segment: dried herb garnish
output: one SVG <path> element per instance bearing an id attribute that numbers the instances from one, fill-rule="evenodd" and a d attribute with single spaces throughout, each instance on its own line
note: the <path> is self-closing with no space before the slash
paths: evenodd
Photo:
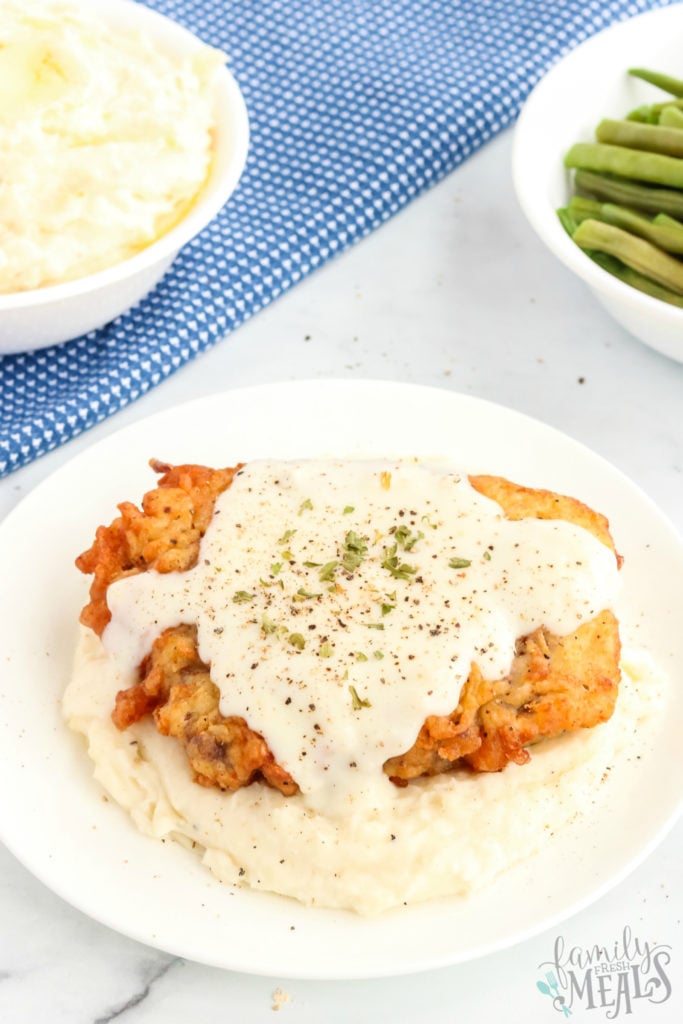
<path id="1" fill-rule="evenodd" d="M 344 551 L 341 561 L 343 567 L 347 572 L 352 573 L 357 569 L 367 554 L 367 537 L 361 536 L 356 531 L 349 531 L 346 535 L 344 542 L 342 546 Z"/>
<path id="2" fill-rule="evenodd" d="M 382 562 L 382 567 L 389 571 L 394 578 L 407 580 L 417 572 L 416 568 L 407 563 L 402 563 L 399 558 L 397 552 L 397 544 L 394 544 L 389 547 L 384 547 L 384 558 Z"/>
<path id="3" fill-rule="evenodd" d="M 338 565 L 338 561 L 334 560 L 335 561 L 330 561 L 324 564 L 320 570 L 319 577 L 322 582 L 329 582 L 333 580 L 335 571 Z"/>
<path id="4" fill-rule="evenodd" d="M 463 558 L 458 557 L 454 557 L 449 560 L 449 567 L 455 569 L 466 568 L 471 565 L 471 560 Z"/>
<path id="5" fill-rule="evenodd" d="M 360 698 L 354 686 L 350 684 L 349 689 L 351 694 L 353 710 L 359 710 L 365 707 L 372 707 L 370 700 Z"/>

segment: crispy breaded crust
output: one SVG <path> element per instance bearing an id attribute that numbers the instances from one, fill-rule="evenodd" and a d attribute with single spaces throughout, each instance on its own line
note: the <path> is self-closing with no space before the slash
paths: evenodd
<path id="1" fill-rule="evenodd" d="M 618 691 L 620 647 L 618 624 L 611 610 L 604 610 L 569 636 L 559 637 L 542 628 L 519 640 L 508 677 L 487 682 L 474 663 L 452 714 L 427 718 L 410 750 L 385 762 L 384 771 L 398 786 L 420 776 L 437 774 L 461 766 L 477 771 L 498 771 L 511 761 L 522 764 L 529 760 L 527 745 L 566 732 L 595 725 L 611 717 Z M 264 737 L 250 729 L 243 718 L 222 716 L 219 709 L 220 693 L 197 651 L 196 626 L 182 625 L 163 632 L 140 667 L 139 682 L 118 694 L 112 720 L 121 730 L 151 713 L 160 732 L 177 738 L 183 744 L 198 784 L 234 790 L 259 778 L 288 796 L 299 790 L 295 780 L 276 763 Z M 152 468 L 162 474 L 157 487 L 144 496 L 141 511 L 128 502 L 119 506 L 121 514 L 109 527 L 99 527 L 93 546 L 75 561 L 80 570 L 94 575 L 89 602 L 80 620 L 100 635 L 111 617 L 106 601 L 107 585 L 117 579 L 152 568 L 160 572 L 183 571 L 195 565 L 201 539 L 210 521 L 217 496 L 230 485 L 239 467 L 217 470 L 191 465 L 175 467 L 152 461 Z M 523 487 L 499 477 L 474 475 L 468 479 L 476 490 L 499 504 L 507 518 L 561 519 L 583 527 L 616 554 L 606 518 L 573 498 L 542 490 Z"/>
<path id="2" fill-rule="evenodd" d="M 480 493 L 499 504 L 509 520 L 517 520 L 530 517 L 548 520 L 557 519 L 572 523 L 585 529 L 614 552 L 619 568 L 624 560 L 616 551 L 610 532 L 607 518 L 575 498 L 542 489 L 534 489 L 517 484 L 501 477 L 486 475 L 468 476 L 471 486 Z"/>
<path id="3" fill-rule="evenodd" d="M 516 654 L 507 678 L 486 682 L 474 663 L 458 704 L 451 716 L 429 716 L 410 751 L 388 760 L 383 769 L 399 786 L 416 777 L 448 771 L 459 762 L 477 771 L 498 771 L 511 761 L 522 765 L 530 759 L 527 746 L 539 740 L 601 723 L 610 718 L 618 695 L 620 650 L 618 622 L 611 611 L 605 610 L 570 636 L 558 637 L 544 628 L 518 640 Z M 534 518 L 563 520 L 583 527 L 614 552 L 619 567 L 623 560 L 615 550 L 607 519 L 576 499 L 547 490 L 526 488 L 500 477 L 481 475 L 467 478 L 477 491 L 498 503 L 508 519 Z"/>
<path id="4" fill-rule="evenodd" d="M 140 666 L 140 682 L 133 687 L 118 693 L 112 718 L 115 725 L 123 730 L 149 713 L 153 714 L 156 726 L 160 733 L 177 738 L 184 746 L 196 783 L 235 791 L 258 777 L 287 795 L 297 792 L 298 786 L 287 772 L 278 765 L 262 736 L 250 729 L 243 718 L 236 716 L 224 717 L 219 710 L 220 690 L 211 680 L 208 667 L 200 659 L 197 647 L 197 631 L 195 626 L 182 625 L 163 632 L 155 642 L 149 655 Z"/>
<path id="5" fill-rule="evenodd" d="M 93 545 L 76 559 L 76 567 L 86 574 L 93 574 L 89 604 L 82 610 L 80 621 L 100 636 L 111 618 L 106 599 L 109 584 L 121 578 L 153 569 L 161 573 L 187 570 L 195 565 L 201 540 L 211 520 L 216 497 L 228 487 L 240 466 L 219 470 L 193 465 L 172 466 L 152 459 L 149 463 L 155 472 L 162 474 L 156 488 L 144 494 L 141 510 L 128 501 L 118 505 L 121 515 L 108 526 L 99 526 Z"/>

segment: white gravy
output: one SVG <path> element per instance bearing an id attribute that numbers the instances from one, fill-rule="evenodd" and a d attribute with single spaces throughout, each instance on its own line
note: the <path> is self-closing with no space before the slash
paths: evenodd
<path id="1" fill-rule="evenodd" d="M 411 748 L 426 716 L 452 713 L 474 661 L 488 680 L 507 675 L 517 638 L 542 625 L 563 636 L 614 603 L 618 585 L 615 555 L 585 530 L 563 521 L 528 519 L 508 521 L 497 504 L 475 492 L 465 477 L 440 464 L 411 461 L 340 461 L 250 462 L 218 500 L 195 569 L 182 573 L 146 573 L 120 580 L 108 589 L 112 619 L 102 640 L 122 679 L 132 683 L 137 666 L 161 630 L 182 623 L 197 623 L 199 651 L 221 693 L 221 713 L 241 716 L 265 737 L 277 761 L 297 780 L 307 807 L 340 817 L 359 805 L 380 808 L 395 789 L 381 770 L 384 761 Z"/>

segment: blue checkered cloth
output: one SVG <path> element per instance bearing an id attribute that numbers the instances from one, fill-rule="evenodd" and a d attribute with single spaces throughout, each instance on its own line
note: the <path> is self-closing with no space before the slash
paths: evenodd
<path id="1" fill-rule="evenodd" d="M 530 89 L 557 58 L 607 24 L 667 3 L 648 0 L 355 0 L 150 0 L 149 5 L 228 53 L 230 67 L 242 89 L 250 114 L 251 146 L 247 167 L 238 189 L 215 221 L 184 249 L 163 281 L 136 307 L 103 328 L 63 345 L 0 359 L 0 475 L 4 475 L 61 444 L 137 399 L 326 261 L 380 225 L 513 121 Z"/>

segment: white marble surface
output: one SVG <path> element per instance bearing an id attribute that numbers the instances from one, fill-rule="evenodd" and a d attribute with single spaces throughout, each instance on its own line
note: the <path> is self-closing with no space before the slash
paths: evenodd
<path id="1" fill-rule="evenodd" d="M 34 485 L 85 447 L 119 427 L 190 398 L 241 385 L 306 377 L 385 378 L 433 385 L 483 397 L 520 410 L 570 434 L 615 464 L 645 491 L 679 528 L 683 528 L 683 366 L 656 354 L 618 328 L 575 280 L 543 250 L 517 208 L 510 181 L 510 133 L 494 142 L 388 224 L 316 274 L 136 404 L 63 448 L 0 482 L 0 517 L 7 513 Z M 123 938 L 72 909 L 43 887 L 0 845 L 0 1021 L 10 1024 L 96 1024 L 115 1020 L 133 1024 L 194 1021 L 257 1022 L 273 1020 L 273 992 L 281 987 L 289 998 L 277 1012 L 288 1022 L 440 1022 L 506 1020 L 507 1024 L 564 1019 L 536 988 L 539 963 L 550 958 L 558 934 L 571 946 L 614 945 L 627 925 L 641 941 L 671 946 L 672 993 L 665 1003 L 634 1000 L 629 1020 L 665 1024 L 683 1019 L 683 822 L 679 822 L 659 847 L 625 880 L 589 908 L 564 923 L 509 950 L 464 965 L 397 979 L 360 982 L 311 982 L 240 975 L 185 962 Z M 575 1008 L 573 1021 L 627 1017 L 625 1004 L 618 1007 Z"/>

